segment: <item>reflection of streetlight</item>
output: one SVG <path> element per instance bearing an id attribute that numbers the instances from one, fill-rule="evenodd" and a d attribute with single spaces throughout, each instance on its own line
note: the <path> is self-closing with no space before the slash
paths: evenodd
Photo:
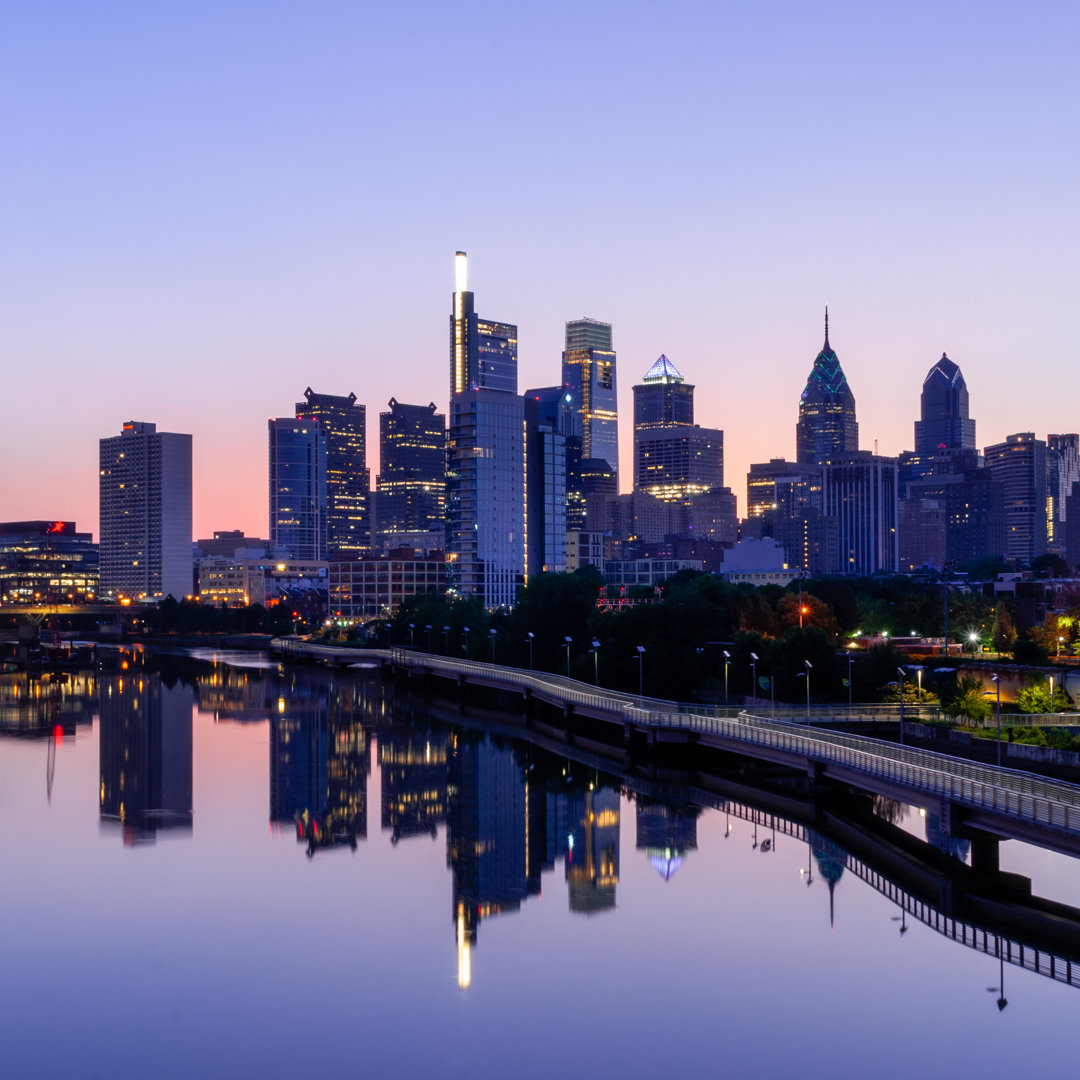
<path id="1" fill-rule="evenodd" d="M 566 653 L 566 666 L 567 678 L 570 678 L 570 646 L 573 640 L 571 636 L 567 635 L 564 638 Z"/>
<path id="2" fill-rule="evenodd" d="M 592 641 L 592 652 L 594 656 L 594 685 L 598 686 L 598 656 L 600 647 L 600 643 L 595 637 Z"/>
<path id="3" fill-rule="evenodd" d="M 638 645 L 636 648 L 636 654 L 635 658 L 639 664 L 639 697 L 643 699 L 643 657 L 645 653 L 645 647 Z"/>
<path id="4" fill-rule="evenodd" d="M 752 687 L 754 700 L 756 700 L 757 681 L 756 674 L 756 663 L 759 658 L 756 653 L 752 652 L 751 651 L 750 656 L 752 663 Z"/>
<path id="5" fill-rule="evenodd" d="M 527 632 L 527 640 L 529 648 L 529 666 L 530 670 L 533 670 L 533 641 L 535 636 L 533 632 Z"/>
<path id="6" fill-rule="evenodd" d="M 1005 996 L 1004 987 L 1004 955 L 1002 950 L 1000 937 L 996 937 L 996 945 L 999 958 L 999 985 L 995 987 L 988 987 L 987 991 L 991 993 L 998 993 L 999 996 L 996 1002 L 999 1012 L 1003 1011 L 1008 1002 Z"/>
<path id="7" fill-rule="evenodd" d="M 901 912 L 901 916 L 892 916 L 891 921 L 900 922 L 899 932 L 902 937 L 907 931 L 908 927 L 906 923 L 906 910 L 901 904 L 900 908 Z"/>
<path id="8" fill-rule="evenodd" d="M 730 654 L 727 650 L 723 650 L 725 683 L 724 701 L 726 707 L 728 704 L 728 679 L 730 659 Z"/>

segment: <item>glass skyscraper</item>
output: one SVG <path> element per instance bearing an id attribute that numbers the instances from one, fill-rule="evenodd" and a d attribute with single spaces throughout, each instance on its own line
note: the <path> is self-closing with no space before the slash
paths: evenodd
<path id="1" fill-rule="evenodd" d="M 268 420 L 269 446 L 269 465 L 270 541 L 273 549 L 286 551 L 294 560 L 322 560 L 327 558 L 327 436 L 322 421 L 317 418 L 279 418 Z"/>
<path id="2" fill-rule="evenodd" d="M 964 378 L 958 366 L 943 353 L 924 379 L 921 395 L 921 419 L 915 422 L 915 452 L 924 463 L 944 450 L 975 449 L 975 421 L 969 417 L 969 396 Z"/>
<path id="3" fill-rule="evenodd" d="M 1047 450 L 1045 442 L 1036 438 L 1033 432 L 1009 434 L 1005 442 L 985 447 L 986 468 L 990 470 L 992 478 L 1002 484 L 1004 489 L 1005 557 L 1026 562 L 1047 552 Z"/>
<path id="4" fill-rule="evenodd" d="M 526 437 L 527 545 L 527 572 L 529 576 L 543 572 L 563 572 L 567 569 L 566 546 L 567 516 L 567 454 L 568 434 L 575 430 L 577 419 L 572 391 L 560 386 L 527 390 L 524 395 L 524 410 Z"/>
<path id="5" fill-rule="evenodd" d="M 647 372 L 640 385 L 634 387 L 634 489 L 666 501 L 677 501 L 723 488 L 723 431 L 694 425 L 694 386 L 686 383 L 680 372 L 666 356 L 662 355 Z"/>
<path id="6" fill-rule="evenodd" d="M 380 412 L 380 471 L 377 481 L 377 506 L 378 530 L 382 533 L 442 533 L 445 523 L 446 481 L 445 476 L 446 417 L 438 412 L 435 404 L 409 405 L 390 398 L 388 412 Z"/>
<path id="7" fill-rule="evenodd" d="M 487 608 L 512 607 L 526 572 L 525 453 L 523 400 L 517 393 L 517 328 L 511 324 L 479 319 L 473 311 L 473 296 L 467 287 L 467 260 L 464 252 L 458 252 L 455 261 L 455 287 L 451 320 L 451 392 L 447 446 L 447 524 L 448 592 L 479 597 Z"/>
<path id="8" fill-rule="evenodd" d="M 801 464 L 823 464 L 836 457 L 855 453 L 858 449 L 858 425 L 856 421 L 855 400 L 835 352 L 830 346 L 828 334 L 828 313 L 826 308 L 824 345 L 815 360 L 800 400 L 797 427 L 797 462 Z"/>
<path id="9" fill-rule="evenodd" d="M 450 323 L 451 367 L 451 394 L 457 394 L 472 390 L 487 389 L 517 394 L 517 326 L 512 324 L 480 318 L 474 311 L 474 296 L 467 286 L 467 254 L 459 251 L 455 256 L 455 289 Z"/>
<path id="10" fill-rule="evenodd" d="M 296 403 L 297 419 L 308 417 L 317 418 L 326 434 L 326 550 L 330 555 L 367 550 L 371 545 L 370 494 L 370 475 L 366 465 L 366 408 L 358 403 L 355 393 L 344 396 L 315 393 L 309 386 L 305 391 L 305 401 Z"/>
<path id="11" fill-rule="evenodd" d="M 562 357 L 562 381 L 576 401 L 581 423 L 582 459 L 604 460 L 618 478 L 618 428 L 616 366 L 616 355 L 613 349 L 611 324 L 588 318 L 583 318 L 566 323 L 565 348 Z"/>

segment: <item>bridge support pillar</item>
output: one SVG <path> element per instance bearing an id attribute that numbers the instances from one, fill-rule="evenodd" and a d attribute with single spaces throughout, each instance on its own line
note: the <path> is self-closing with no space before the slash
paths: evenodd
<path id="1" fill-rule="evenodd" d="M 971 862 L 972 868 L 978 875 L 997 875 L 1000 871 L 1000 841 L 996 838 L 982 836 L 971 840 Z"/>
<path id="2" fill-rule="evenodd" d="M 573 704 L 566 702 L 563 707 L 564 740 L 568 745 L 572 744 L 574 740 L 575 718 Z"/>

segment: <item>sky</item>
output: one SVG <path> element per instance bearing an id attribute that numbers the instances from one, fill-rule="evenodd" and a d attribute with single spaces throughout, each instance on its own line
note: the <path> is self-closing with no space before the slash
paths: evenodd
<path id="1" fill-rule="evenodd" d="M 964 371 L 980 447 L 1016 433 L 1080 430 L 1074 312 L 1080 284 L 1077 5 L 1070 3 L 668 3 L 435 3 L 119 2 L 7 5 L 0 15 L 0 367 L 7 421 L 0 427 L 0 519 L 65 518 L 97 533 L 97 441 L 133 418 L 194 435 L 194 535 L 232 528 L 267 535 L 267 417 L 291 415 L 304 390 L 356 395 L 368 408 L 368 463 L 378 473 L 378 413 L 390 399 L 446 407 L 449 391 L 448 333 L 454 250 L 467 250 L 478 313 L 519 325 L 519 389 L 558 382 L 565 321 L 586 315 L 612 322 L 618 358 L 622 489 L 631 483 L 632 387 L 663 352 L 697 388 L 696 421 L 725 431 L 725 478 L 744 508 L 748 464 L 793 453 L 798 399 L 822 339 L 823 306 L 830 305 L 830 338 L 855 394 L 862 447 L 893 455 L 911 447 L 922 379 L 944 350 Z"/>

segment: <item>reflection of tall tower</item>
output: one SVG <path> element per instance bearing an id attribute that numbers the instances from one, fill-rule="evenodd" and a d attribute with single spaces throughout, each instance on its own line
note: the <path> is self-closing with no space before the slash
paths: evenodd
<path id="1" fill-rule="evenodd" d="M 192 689 L 181 685 L 166 689 L 157 673 L 137 673 L 129 677 L 102 676 L 98 683 L 100 707 L 100 814 L 102 821 L 121 824 L 126 844 L 153 842 L 159 829 L 189 831 L 192 826 Z"/>
<path id="2" fill-rule="evenodd" d="M 619 846 L 620 796 L 618 791 L 610 788 L 586 791 L 577 803 L 578 811 L 574 818 L 566 864 L 570 911 L 589 914 L 614 908 L 619 874 Z"/>
<path id="3" fill-rule="evenodd" d="M 469 743 L 454 735 L 448 760 L 447 862 L 452 874 L 453 909 L 459 952 L 459 985 L 466 986 L 471 976 L 471 951 L 481 919 L 517 909 L 528 894 L 529 838 L 527 826 L 530 792 L 512 748 L 496 747 L 487 737 L 481 742 Z"/>
<path id="4" fill-rule="evenodd" d="M 829 893 L 829 906 L 830 928 L 834 926 L 834 911 L 835 888 L 844 872 L 847 854 L 844 850 L 830 840 L 811 830 L 807 830 L 807 839 L 811 844 L 814 858 L 817 862 L 819 873 L 827 881 Z"/>
<path id="5" fill-rule="evenodd" d="M 420 835 L 437 836 L 437 825 L 445 821 L 447 789 L 447 737 L 443 734 L 409 732 L 404 734 L 384 733 L 379 741 L 379 761 L 381 768 L 382 790 L 381 823 L 382 829 L 391 831 L 392 842 L 396 844 L 400 839 Z"/>
<path id="6" fill-rule="evenodd" d="M 645 850 L 650 862 L 664 880 L 668 882 L 681 865 L 686 852 L 697 849 L 696 830 L 698 807 L 675 808 L 661 803 L 639 802 L 636 815 L 637 832 L 636 849 Z"/>
<path id="7" fill-rule="evenodd" d="M 367 776 L 370 771 L 370 749 L 360 712 L 336 693 L 328 700 L 317 690 L 308 699 L 295 692 L 292 697 L 279 699 L 279 711 L 270 724 L 270 820 L 295 824 L 298 840 L 307 843 L 309 856 L 320 848 L 346 844 L 353 848 L 367 835 Z"/>

